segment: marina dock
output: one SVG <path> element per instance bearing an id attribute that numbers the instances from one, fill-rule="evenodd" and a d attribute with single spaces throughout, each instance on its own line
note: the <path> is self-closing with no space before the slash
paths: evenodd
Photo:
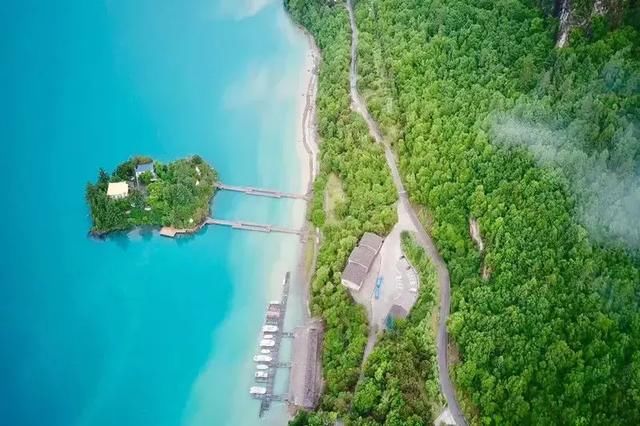
<path id="1" fill-rule="evenodd" d="M 261 336 L 258 348 L 259 354 L 255 355 L 256 369 L 254 375 L 257 386 L 252 386 L 249 391 L 252 397 L 261 401 L 259 412 L 261 418 L 270 407 L 272 402 L 285 402 L 293 406 L 309 410 L 316 406 L 320 396 L 322 384 L 321 355 L 323 328 L 323 322 L 317 318 L 310 320 L 306 325 L 297 327 L 292 331 L 287 332 L 283 330 L 286 313 L 291 276 L 287 271 L 283 284 L 282 296 L 280 301 L 273 301 L 269 303 L 261 331 Z M 289 376 L 288 389 L 280 394 L 276 394 L 274 389 L 275 377 L 278 369 L 289 369 Z M 280 359 L 280 347 L 283 338 L 295 339 L 291 360 Z"/>
<path id="2" fill-rule="evenodd" d="M 305 194 L 300 194 L 277 191 L 278 190 L 263 189 L 259 188 L 229 185 L 218 182 L 215 187 L 220 190 L 236 192 L 240 192 L 249 195 L 260 196 L 274 198 L 281 198 L 300 199 L 305 200 L 309 199 L 309 196 Z"/>
<path id="3" fill-rule="evenodd" d="M 260 384 L 260 393 L 251 392 L 252 397 L 261 400 L 259 415 L 261 418 L 270 407 L 273 401 L 287 401 L 287 395 L 280 395 L 274 394 L 274 389 L 275 377 L 278 369 L 291 367 L 291 362 L 284 362 L 279 360 L 279 351 L 282 338 L 284 334 L 283 330 L 286 313 L 290 284 L 290 273 L 287 272 L 284 279 L 281 300 L 269 303 L 265 318 L 264 325 L 262 329 L 263 339 L 260 346 L 264 346 L 265 340 L 272 343 L 268 347 L 272 361 L 262 363 L 269 366 L 266 378 L 256 377 L 256 381 Z M 273 339 L 263 338 L 268 333 Z M 265 331 L 265 329 L 271 329 L 276 331 Z"/>

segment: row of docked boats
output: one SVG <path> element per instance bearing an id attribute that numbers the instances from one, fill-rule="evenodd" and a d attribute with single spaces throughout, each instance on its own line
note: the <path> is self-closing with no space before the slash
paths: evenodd
<path id="1" fill-rule="evenodd" d="M 274 357 L 277 357 L 277 334 L 279 331 L 279 327 L 273 323 L 279 323 L 281 313 L 280 310 L 280 302 L 272 301 L 269 305 L 264 324 L 261 331 L 261 338 L 259 344 L 260 352 L 253 357 L 253 360 L 256 364 L 256 370 L 254 376 L 256 382 L 263 383 L 267 383 L 272 373 L 271 366 L 274 361 Z M 267 394 L 267 387 L 263 386 L 252 386 L 250 389 L 250 394 L 255 397 L 259 398 Z"/>

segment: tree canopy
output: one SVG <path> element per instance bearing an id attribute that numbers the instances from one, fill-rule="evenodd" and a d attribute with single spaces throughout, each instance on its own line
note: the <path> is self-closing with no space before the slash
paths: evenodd
<path id="1" fill-rule="evenodd" d="M 638 167 L 640 142 L 635 128 L 640 111 L 638 32 L 631 27 L 575 30 L 569 48 L 554 50 L 555 23 L 525 1 L 463 1 L 361 0 L 357 7 L 357 20 L 361 34 L 359 84 L 399 154 L 402 173 L 412 200 L 429 208 L 434 220 L 432 233 L 450 268 L 453 291 L 453 312 L 449 329 L 459 348 L 462 362 L 454 372 L 471 420 L 488 424 L 631 424 L 639 422 L 640 318 L 638 311 L 639 270 L 634 247 L 626 246 L 621 239 L 595 240 L 597 227 L 589 227 L 580 211 L 596 198 L 573 175 L 572 163 L 559 163 L 555 169 L 539 167 L 526 144 L 504 143 L 524 134 L 538 142 L 543 133 L 532 128 L 550 129 L 557 142 L 572 140 L 572 148 L 602 158 L 616 173 L 621 165 L 633 174 Z M 487 247 L 479 254 L 469 237 L 469 218 L 477 218 Z M 507 117 L 517 128 L 499 127 Z M 558 141 L 558 131 L 575 135 Z"/>
<path id="2" fill-rule="evenodd" d="M 460 364 L 455 367 L 455 380 L 469 421 L 479 424 L 636 424 L 640 422 L 640 316 L 638 301 L 640 274 L 637 250 L 620 239 L 596 239 L 597 232 L 608 223 L 586 224 L 582 212 L 595 195 L 568 162 L 547 168 L 526 145 L 504 143 L 515 138 L 500 131 L 506 118 L 523 125 L 569 133 L 572 146 L 617 173 L 637 174 L 640 159 L 637 127 L 640 114 L 640 55 L 635 6 L 619 20 L 594 19 L 590 25 L 574 30 L 568 48 L 554 49 L 556 21 L 548 16 L 548 3 L 522 0 L 477 1 L 401 0 L 359 0 L 355 8 L 360 37 L 358 55 L 359 87 L 370 109 L 398 154 L 402 177 L 413 201 L 427 208 L 434 224 L 429 228 L 450 269 L 453 294 L 450 333 L 459 350 Z M 362 230 L 386 230 L 395 219 L 391 205 L 395 199 L 379 150 L 369 140 L 366 127 L 349 110 L 348 70 L 350 41 L 347 14 L 340 2 L 333 6 L 322 0 L 289 0 L 284 2 L 294 18 L 312 33 L 323 53 L 318 101 L 323 175 L 317 180 L 313 216 L 325 236 L 313 288 L 315 310 L 323 314 L 335 332 L 326 335 L 324 359 L 327 388 L 318 415 L 304 415 L 303 424 L 331 424 L 332 414 L 364 424 L 412 424 L 414 411 L 393 412 L 378 402 L 391 385 L 366 373 L 383 366 L 387 356 L 372 357 L 365 368 L 366 379 L 353 396 L 366 330 L 363 317 L 339 284 L 338 273 Z M 329 171 L 341 178 L 350 208 L 338 225 L 324 225 L 321 194 Z M 478 219 L 486 249 L 480 253 L 469 236 L 469 218 Z M 378 353 L 383 354 L 389 340 L 397 339 L 398 349 L 411 344 L 411 333 L 382 339 Z M 376 176 L 375 185 L 362 185 L 364 176 Z M 410 354 L 409 364 L 421 362 Z"/>
<path id="3" fill-rule="evenodd" d="M 89 205 L 93 224 L 92 232 L 98 234 L 127 229 L 137 226 L 173 226 L 177 228 L 193 228 L 203 222 L 209 214 L 211 200 L 214 194 L 217 173 L 197 155 L 189 158 L 177 160 L 166 165 L 146 157 L 135 157 L 119 165 L 111 176 L 101 168 L 96 183 L 87 183 L 86 198 Z M 128 196 L 121 198 L 111 198 L 106 194 L 110 182 L 125 182 L 128 186 Z M 153 163 L 153 172 L 145 171 L 136 177 L 136 165 Z"/>

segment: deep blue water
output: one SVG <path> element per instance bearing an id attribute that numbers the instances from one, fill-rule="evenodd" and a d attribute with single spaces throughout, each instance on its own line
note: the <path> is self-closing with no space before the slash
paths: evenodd
<path id="1" fill-rule="evenodd" d="M 294 262 L 284 255 L 297 247 L 294 237 L 243 233 L 226 229 L 209 229 L 196 236 L 175 241 L 147 232 L 116 236 L 101 242 L 86 238 L 89 223 L 84 198 L 85 183 L 95 178 L 99 166 L 110 169 L 133 154 L 147 154 L 164 161 L 196 153 L 212 163 L 225 182 L 300 190 L 295 157 L 297 81 L 305 52 L 305 42 L 292 31 L 279 2 L 271 2 L 236 0 L 26 0 L 3 3 L 0 17 L 0 174 L 3 184 L 0 219 L 0 424 L 16 426 L 45 425 L 256 425 L 257 404 L 246 395 L 252 377 L 251 360 L 266 301 L 278 294 L 279 278 Z M 290 224 L 291 202 L 249 199 L 238 195 L 220 194 L 214 202 L 214 216 Z"/>

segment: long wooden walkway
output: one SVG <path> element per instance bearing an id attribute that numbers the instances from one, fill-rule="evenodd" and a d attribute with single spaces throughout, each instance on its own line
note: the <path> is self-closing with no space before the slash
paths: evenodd
<path id="1" fill-rule="evenodd" d="M 226 226 L 235 229 L 268 233 L 282 233 L 302 236 L 304 230 L 270 225 L 271 224 L 262 224 L 243 221 L 233 221 L 218 219 L 208 218 L 205 222 L 206 225 L 213 225 Z"/>
<path id="2" fill-rule="evenodd" d="M 219 181 L 216 186 L 219 190 L 224 191 L 241 192 L 248 195 L 253 195 L 261 197 L 280 198 L 291 198 L 297 200 L 308 200 L 309 196 L 306 194 L 298 194 L 291 192 L 284 192 L 271 189 L 257 188 L 250 186 L 246 186 L 228 185 Z"/>
<path id="3" fill-rule="evenodd" d="M 305 194 L 301 194 L 284 192 L 274 190 L 240 186 L 229 185 L 218 182 L 215 186 L 220 190 L 236 192 L 240 192 L 248 195 L 261 196 L 275 198 L 281 198 L 300 199 L 305 200 L 309 199 L 309 196 Z"/>

